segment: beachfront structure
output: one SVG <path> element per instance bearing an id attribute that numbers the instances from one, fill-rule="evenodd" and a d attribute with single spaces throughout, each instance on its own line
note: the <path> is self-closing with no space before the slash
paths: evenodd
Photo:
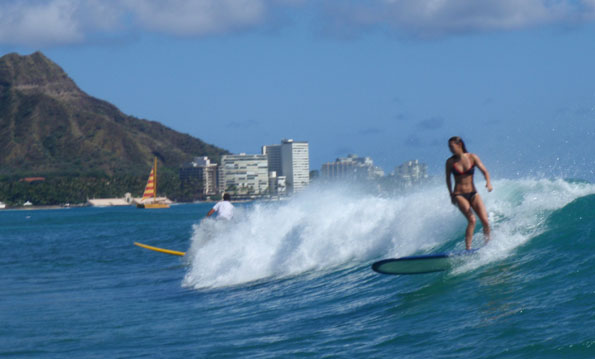
<path id="1" fill-rule="evenodd" d="M 338 158 L 333 162 L 329 162 L 322 165 L 321 172 L 321 177 L 327 179 L 365 180 L 369 180 L 385 176 L 383 171 L 380 167 L 374 166 L 373 160 L 369 157 L 359 157 L 351 153 L 347 158 Z"/>
<path id="2" fill-rule="evenodd" d="M 309 146 L 308 142 L 302 141 L 295 141 L 290 139 L 288 140 L 283 140 L 281 144 L 282 175 L 286 178 L 287 189 L 288 193 L 296 193 L 301 191 L 309 185 Z"/>
<path id="3" fill-rule="evenodd" d="M 427 168 L 427 164 L 421 163 L 417 160 L 408 161 L 399 166 L 396 167 L 394 174 L 397 179 L 402 183 L 406 185 L 412 185 L 421 183 L 428 179 Z"/>
<path id="4" fill-rule="evenodd" d="M 190 162 L 183 165 L 180 169 L 179 174 L 180 180 L 183 186 L 194 186 L 200 193 L 202 197 L 210 196 L 216 194 L 218 190 L 217 181 L 217 164 L 210 162 L 209 157 L 196 157 Z"/>
<path id="5" fill-rule="evenodd" d="M 87 204 L 91 206 L 98 207 L 124 206 L 129 206 L 133 204 L 134 199 L 130 193 L 126 193 L 123 198 L 103 198 L 97 199 L 95 198 L 87 200 Z"/>
<path id="6" fill-rule="evenodd" d="M 269 178 L 267 157 L 264 155 L 242 153 L 237 155 L 225 155 L 221 157 L 221 163 L 219 167 L 219 192 L 227 192 L 237 196 L 259 196 L 267 193 Z"/>
<path id="7" fill-rule="evenodd" d="M 275 172 L 278 177 L 282 175 L 281 144 L 276 145 L 268 145 L 262 146 L 262 154 L 267 157 L 268 167 L 268 172 Z"/>
<path id="8" fill-rule="evenodd" d="M 281 195 L 284 191 L 289 194 L 299 192 L 308 186 L 310 178 L 309 169 L 309 144 L 305 141 L 295 141 L 291 139 L 283 139 L 280 144 L 263 146 L 262 149 L 262 154 L 266 156 L 269 166 L 269 172 L 275 172 L 277 179 L 277 193 Z"/>
<path id="9" fill-rule="evenodd" d="M 282 196 L 286 194 L 286 176 L 277 176 L 277 171 L 269 171 L 269 184 L 268 193 L 272 196 Z"/>

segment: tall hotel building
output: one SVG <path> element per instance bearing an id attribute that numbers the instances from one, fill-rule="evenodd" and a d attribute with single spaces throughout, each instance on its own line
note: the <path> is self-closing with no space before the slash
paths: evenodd
<path id="1" fill-rule="evenodd" d="M 288 140 L 282 140 L 281 144 L 277 145 L 273 145 L 263 146 L 262 153 L 267 156 L 269 168 L 271 175 L 276 175 L 284 179 L 286 184 L 288 193 L 294 193 L 299 192 L 309 185 L 309 147 L 308 142 L 302 141 L 295 141 L 290 139 Z"/>
<path id="2" fill-rule="evenodd" d="M 351 153 L 347 158 L 337 158 L 335 162 L 329 162 L 322 165 L 321 172 L 321 177 L 329 179 L 338 179 L 361 180 L 370 180 L 375 178 L 384 177 L 384 171 L 379 167 L 375 166 L 371 158 L 369 157 L 359 157 Z"/>
<path id="3" fill-rule="evenodd" d="M 281 144 L 281 155 L 282 175 L 286 177 L 287 186 L 290 193 L 296 193 L 301 191 L 309 185 L 309 147 L 308 142 L 301 142 L 290 140 L 283 140 Z"/>
<path id="4" fill-rule="evenodd" d="M 281 149 L 281 145 L 267 145 L 262 147 L 262 154 L 266 156 L 268 164 L 268 169 L 269 173 L 274 171 L 278 177 L 282 175 Z"/>
<path id="5" fill-rule="evenodd" d="M 427 164 L 421 163 L 417 160 L 412 161 L 408 161 L 397 167 L 396 166 L 394 174 L 404 185 L 412 185 L 422 183 L 423 181 L 428 179 L 427 168 Z"/>
<path id="6" fill-rule="evenodd" d="M 237 155 L 225 155 L 221 157 L 221 164 L 219 168 L 220 173 L 219 180 L 219 188 L 220 192 L 229 191 L 239 195 L 260 195 L 266 193 L 268 186 L 268 172 L 267 157 L 263 155 L 241 154 Z"/>

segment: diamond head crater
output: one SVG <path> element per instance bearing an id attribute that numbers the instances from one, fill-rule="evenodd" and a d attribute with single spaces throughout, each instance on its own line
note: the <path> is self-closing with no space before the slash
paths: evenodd
<path id="1" fill-rule="evenodd" d="M 135 196 L 142 195 L 149 171 L 156 157 L 160 163 L 159 190 L 163 195 L 180 202 L 193 200 L 193 195 L 181 185 L 178 174 L 179 166 L 197 156 L 208 156 L 215 160 L 230 152 L 188 135 L 173 130 L 157 122 L 138 118 L 122 113 L 116 106 L 87 94 L 73 81 L 63 69 L 39 51 L 30 55 L 8 54 L 0 58 L 0 201 L 10 206 L 19 206 L 27 202 L 42 205 L 83 204 L 90 198 L 121 197 L 128 192 Z"/>

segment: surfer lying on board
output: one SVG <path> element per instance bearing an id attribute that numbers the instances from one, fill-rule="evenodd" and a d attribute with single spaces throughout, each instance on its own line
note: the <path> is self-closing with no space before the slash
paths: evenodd
<path id="1" fill-rule="evenodd" d="M 224 218 L 222 219 L 231 220 L 233 217 L 234 206 L 230 203 L 230 196 L 227 192 L 223 196 L 223 201 L 216 203 L 214 207 L 208 212 L 206 216 L 209 217 L 217 211 L 217 219 Z"/>
<path id="2" fill-rule="evenodd" d="M 473 177 L 475 166 L 482 172 L 486 180 L 486 188 L 490 193 L 492 190 L 489 173 L 477 155 L 468 152 L 463 141 L 460 137 L 456 136 L 449 139 L 448 143 L 450 151 L 454 154 L 446 162 L 446 182 L 453 205 L 457 205 L 460 210 L 467 219 L 468 223 L 465 235 L 465 242 L 467 251 L 471 249 L 473 233 L 475 228 L 476 220 L 473 211 L 477 214 L 483 226 L 483 231 L 486 243 L 490 238 L 490 229 L 487 212 L 484 204 L 474 185 Z M 455 182 L 453 191 L 451 183 L 451 174 L 454 178 Z"/>

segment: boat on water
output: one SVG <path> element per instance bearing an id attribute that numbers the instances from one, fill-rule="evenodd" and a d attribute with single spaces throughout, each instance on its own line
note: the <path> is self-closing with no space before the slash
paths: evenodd
<path id="1" fill-rule="evenodd" d="M 170 201 L 165 198 L 161 198 L 157 197 L 157 159 L 155 156 L 154 161 L 153 169 L 152 167 L 143 196 L 140 201 L 137 202 L 137 208 L 152 209 L 160 209 L 169 208 Z"/>
<path id="2" fill-rule="evenodd" d="M 132 197 L 131 193 L 126 193 L 123 198 L 95 198 L 87 200 L 87 204 L 94 207 L 102 207 L 123 206 L 129 206 L 136 203 L 141 199 L 136 199 Z"/>

